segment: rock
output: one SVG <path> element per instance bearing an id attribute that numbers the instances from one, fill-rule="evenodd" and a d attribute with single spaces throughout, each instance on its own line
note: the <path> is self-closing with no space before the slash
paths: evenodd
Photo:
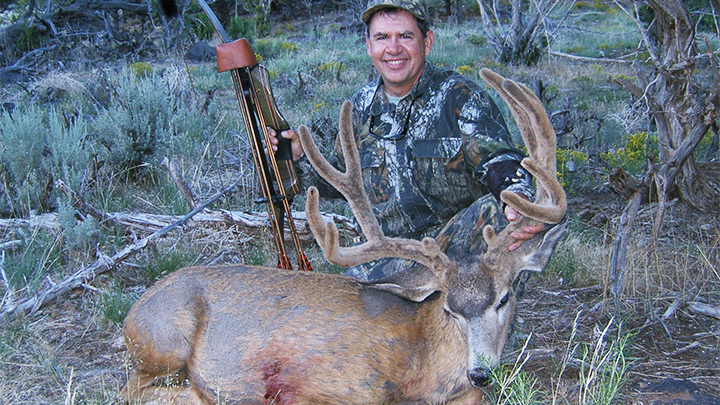
<path id="1" fill-rule="evenodd" d="M 211 46 L 205 41 L 201 41 L 193 44 L 189 47 L 185 54 L 185 58 L 187 61 L 198 62 L 207 62 L 214 61 L 216 58 L 215 48 Z"/>

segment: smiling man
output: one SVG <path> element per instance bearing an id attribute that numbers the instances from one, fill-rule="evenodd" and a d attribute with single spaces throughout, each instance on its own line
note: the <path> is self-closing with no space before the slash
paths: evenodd
<path id="1" fill-rule="evenodd" d="M 419 24 L 414 15 L 404 9 L 382 8 L 387 5 L 382 3 L 369 8 L 363 15 L 363 19 L 368 25 L 366 40 L 367 53 L 371 58 L 373 65 L 383 79 L 384 89 L 389 96 L 401 98 L 408 94 L 418 80 L 425 68 L 425 58 L 431 51 L 435 34 L 427 29 L 427 24 L 423 22 L 424 30 Z M 417 13 L 422 16 L 422 11 Z M 372 24 L 369 23 L 372 16 Z"/>
<path id="2" fill-rule="evenodd" d="M 436 67 L 427 61 L 435 40 L 426 6 L 421 0 L 370 0 L 361 18 L 366 25 L 366 49 L 378 76 L 352 96 L 354 129 L 363 170 L 363 181 L 375 213 L 386 236 L 413 238 L 434 237 L 450 252 L 482 249 L 481 226 L 488 223 L 502 229 L 505 221 L 516 219 L 518 214 L 510 207 L 500 207 L 499 194 L 504 188 L 531 197 L 533 193 L 530 175 L 519 165 L 524 153 L 512 146 L 506 125 L 495 103 L 476 83 L 453 71 Z M 362 279 L 377 280 L 408 266 L 400 259 L 388 259 L 359 269 L 352 269 L 348 274 Z M 341 197 L 337 192 L 303 164 L 300 159 L 302 183 L 316 185 L 324 197 Z M 542 227 L 528 227 L 511 235 L 517 240 L 512 249 L 542 230 Z M 295 131 L 284 131 L 281 136 L 292 140 L 293 154 L 298 159 L 303 153 Z M 341 170 L 340 148 L 337 144 L 332 159 Z"/>

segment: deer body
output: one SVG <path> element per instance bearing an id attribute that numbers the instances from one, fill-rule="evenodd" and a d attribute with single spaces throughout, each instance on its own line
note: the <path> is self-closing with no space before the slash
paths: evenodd
<path id="1" fill-rule="evenodd" d="M 443 308 L 445 301 L 439 291 L 418 304 L 343 276 L 242 266 L 188 267 L 166 277 L 146 292 L 127 317 L 125 331 L 129 351 L 133 357 L 144 359 L 135 365 L 134 375 L 146 377 L 129 380 L 127 388 L 146 387 L 155 377 L 185 371 L 197 396 L 213 402 L 253 404 L 354 404 L 413 403 L 434 404 L 462 398 L 475 390 L 467 377 L 468 345 L 467 329 Z M 308 291 L 323 291 L 309 297 Z"/>
<path id="2" fill-rule="evenodd" d="M 365 283 L 342 276 L 243 266 L 193 267 L 177 271 L 155 284 L 136 303 L 125 320 L 124 335 L 134 367 L 123 393 L 132 401 L 160 400 L 170 403 L 303 404 L 478 404 L 484 396 L 477 387 L 487 380 L 485 367 L 497 364 L 508 334 L 515 307 L 513 284 L 522 270 L 539 271 L 545 266 L 565 226 L 557 226 L 535 236 L 511 252 L 508 248 L 514 241 L 510 234 L 523 226 L 559 223 L 566 214 L 565 194 L 557 180 L 555 162 L 555 134 L 540 101 L 528 89 L 485 69 L 480 73 L 510 106 L 531 157 L 522 163 L 537 179 L 538 191 L 535 203 L 503 190 L 500 198 L 523 215 L 497 234 L 491 225 L 477 224 L 487 249 L 448 257 L 435 239 L 414 240 L 385 237 L 373 213 L 361 180 L 361 169 L 352 129 L 352 106 L 347 101 L 341 110 L 339 135 L 347 170 L 341 174 L 320 155 L 306 126 L 298 128 L 304 151 L 316 170 L 346 197 L 367 241 L 358 246 L 340 247 L 337 227 L 321 220 L 317 189 L 309 188 L 306 203 L 307 219 L 327 261 L 345 267 L 389 257 L 415 261 L 408 269 L 375 282 Z M 163 386 L 153 382 L 173 374 L 181 382 L 187 378 L 189 385 Z"/>

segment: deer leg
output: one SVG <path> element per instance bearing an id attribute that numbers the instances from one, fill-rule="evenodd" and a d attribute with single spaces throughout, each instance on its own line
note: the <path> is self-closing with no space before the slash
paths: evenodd
<path id="1" fill-rule="evenodd" d="M 178 373 L 172 385 L 155 385 L 159 376 L 150 375 L 139 372 L 133 372 L 121 392 L 128 404 L 148 403 L 157 404 L 198 405 L 212 404 L 192 386 L 185 386 L 183 381 L 185 377 L 185 373 Z"/>

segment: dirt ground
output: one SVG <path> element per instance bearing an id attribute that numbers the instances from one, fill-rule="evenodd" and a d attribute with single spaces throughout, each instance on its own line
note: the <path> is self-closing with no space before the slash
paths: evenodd
<path id="1" fill-rule="evenodd" d="M 720 318 L 692 311 L 693 300 L 704 300 L 718 309 L 720 302 L 720 281 L 718 255 L 720 247 L 720 222 L 717 216 L 700 214 L 679 205 L 672 207 L 656 251 L 646 260 L 643 252 L 634 251 L 628 262 L 638 261 L 647 265 L 630 264 L 622 297 L 618 302 L 613 298 L 608 285 L 609 259 L 603 267 L 593 269 L 605 275 L 587 278 L 595 281 L 588 283 L 581 280 L 562 284 L 563 280 L 557 276 L 530 277 L 518 307 L 517 335 L 524 336 L 532 332 L 532 339 L 527 350 L 532 354 L 524 369 L 537 375 L 546 391 L 558 392 L 560 403 L 577 403 L 578 364 L 568 364 L 562 377 L 569 385 L 557 382 L 559 370 L 572 344 L 568 344 L 575 329 L 577 337 L 572 341 L 592 342 L 612 318 L 614 332 L 618 326 L 630 336 L 628 380 L 621 392 L 623 397 L 616 403 L 631 404 L 720 404 Z M 617 196 L 598 194 L 575 200 L 571 210 L 586 220 L 580 220 L 580 227 L 601 228 L 609 221 L 616 221 L 624 206 Z M 680 246 L 679 241 L 706 246 L 705 254 L 695 260 L 693 251 Z M 650 225 L 640 223 L 633 237 L 639 241 L 647 241 Z M 649 211 L 646 207 L 638 218 L 647 222 Z M 712 269 L 709 273 L 702 273 L 700 261 Z"/>

